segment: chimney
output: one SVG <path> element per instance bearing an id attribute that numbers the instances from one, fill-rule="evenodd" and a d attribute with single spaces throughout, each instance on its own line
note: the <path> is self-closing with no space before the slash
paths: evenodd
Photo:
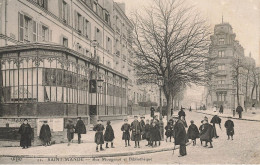
<path id="1" fill-rule="evenodd" d="M 117 3 L 118 5 L 125 14 L 125 3 L 123 2 L 121 3 Z"/>

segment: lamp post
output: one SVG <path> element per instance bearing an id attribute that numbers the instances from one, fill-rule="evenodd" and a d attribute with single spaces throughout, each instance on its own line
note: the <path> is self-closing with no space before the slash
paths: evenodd
<path id="1" fill-rule="evenodd" d="M 164 124 L 162 118 L 163 118 L 162 115 L 162 100 L 161 91 L 164 83 L 163 79 L 164 80 L 162 76 L 159 76 L 158 79 L 158 83 L 160 91 L 160 117 L 159 124 L 160 130 L 161 140 L 164 140 Z"/>
<path id="2" fill-rule="evenodd" d="M 98 119 L 99 111 L 99 103 L 100 105 L 99 100 L 99 93 L 101 93 L 101 91 L 104 79 L 103 81 L 100 76 L 99 79 L 97 81 L 97 86 L 99 90 L 97 90 L 97 115 L 98 113 L 97 117 Z"/>

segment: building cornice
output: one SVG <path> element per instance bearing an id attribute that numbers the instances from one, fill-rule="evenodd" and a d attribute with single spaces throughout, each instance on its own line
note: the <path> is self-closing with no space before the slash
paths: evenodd
<path id="1" fill-rule="evenodd" d="M 114 4 L 115 8 L 122 17 L 124 17 L 127 22 L 130 26 L 132 28 L 133 28 L 133 24 L 122 10 L 117 3 L 118 2 L 114 2 Z"/>

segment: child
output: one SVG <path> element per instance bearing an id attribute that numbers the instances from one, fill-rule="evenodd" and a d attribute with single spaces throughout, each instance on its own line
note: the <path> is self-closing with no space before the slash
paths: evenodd
<path id="1" fill-rule="evenodd" d="M 231 117 L 228 117 L 228 119 L 225 123 L 226 133 L 227 131 L 228 139 L 227 140 L 231 139 L 230 138 L 230 135 L 232 140 L 233 140 L 234 130 L 234 124 L 232 120 L 231 121 Z"/>
<path id="2" fill-rule="evenodd" d="M 124 119 L 124 123 L 121 128 L 121 132 L 122 130 L 123 132 L 122 140 L 125 140 L 125 147 L 127 147 L 127 143 L 128 141 L 128 146 L 130 146 L 130 141 L 129 143 L 130 139 L 130 124 L 128 124 L 128 119 Z"/>
<path id="3" fill-rule="evenodd" d="M 131 124 L 131 128 L 132 132 L 131 139 L 133 141 L 135 141 L 135 147 L 133 148 L 138 148 L 136 147 L 140 148 L 141 132 L 141 128 L 142 130 L 140 122 L 138 120 L 138 116 L 134 116 L 134 120 Z"/>
<path id="4" fill-rule="evenodd" d="M 111 142 L 111 148 L 114 148 L 113 143 L 114 138 L 115 138 L 113 129 L 111 125 L 111 123 L 108 119 L 107 123 L 106 130 L 105 129 L 104 139 L 106 142 L 106 148 L 110 148 L 108 146 L 108 142 Z"/>
<path id="5" fill-rule="evenodd" d="M 146 123 L 144 130 L 145 130 L 144 136 L 145 138 L 148 142 L 149 143 L 145 146 L 150 146 L 151 145 L 150 142 L 150 132 L 151 126 L 149 122 L 149 118 L 148 120 L 147 118 Z"/>
<path id="6" fill-rule="evenodd" d="M 104 127 L 102 123 L 102 120 L 98 120 L 98 124 L 94 126 L 93 131 L 96 131 L 95 135 L 96 151 L 96 152 L 100 152 L 98 151 L 98 147 L 100 144 L 100 151 L 101 151 L 105 150 L 102 148 L 102 144 L 104 144 L 104 138 L 103 133 Z"/>
<path id="7" fill-rule="evenodd" d="M 193 120 L 190 121 L 191 124 L 188 129 L 188 138 L 192 140 L 193 142 L 193 146 L 197 145 L 196 144 L 196 138 L 199 138 L 199 131 L 196 125 L 195 125 Z"/>
<path id="8" fill-rule="evenodd" d="M 201 121 L 201 126 L 199 128 L 200 134 L 200 136 L 203 129 L 204 126 L 203 123 L 204 120 Z M 202 145 L 202 139 L 200 137 L 201 147 Z"/>
<path id="9" fill-rule="evenodd" d="M 69 147 L 70 145 L 71 140 L 74 138 L 74 131 L 75 127 L 72 121 L 73 120 L 67 120 L 70 122 L 66 125 L 67 131 L 68 145 Z"/>
<path id="10" fill-rule="evenodd" d="M 47 144 L 49 147 L 51 140 L 51 131 L 49 125 L 48 126 L 47 121 L 44 121 L 44 123 L 41 128 L 40 131 L 40 135 L 39 137 L 43 142 L 46 148 Z"/>
<path id="11" fill-rule="evenodd" d="M 154 122 L 152 122 L 152 125 L 150 129 L 150 143 L 152 147 L 153 147 L 157 146 L 156 141 L 157 140 L 156 137 L 157 129 L 156 131 L 157 127 L 156 129 L 156 123 Z"/>
<path id="12" fill-rule="evenodd" d="M 155 121 L 156 132 L 155 136 L 156 140 L 155 145 L 157 145 L 157 140 L 158 142 L 160 147 L 161 136 L 160 131 L 160 129 L 159 122 Z"/>
<path id="13" fill-rule="evenodd" d="M 165 133 L 166 137 L 166 141 L 167 143 L 167 139 L 170 138 L 170 142 L 171 142 L 171 138 L 173 134 L 173 126 L 172 122 L 169 121 L 166 126 L 165 128 L 166 132 Z"/>

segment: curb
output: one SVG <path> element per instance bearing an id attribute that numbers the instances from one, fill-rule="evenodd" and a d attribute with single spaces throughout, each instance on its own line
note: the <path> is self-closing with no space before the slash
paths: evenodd
<path id="1" fill-rule="evenodd" d="M 256 122 L 260 122 L 260 120 L 248 119 L 238 118 L 230 117 L 233 119 L 238 120 L 251 121 Z M 205 114 L 208 115 L 213 116 L 216 114 L 211 114 L 203 112 L 195 111 L 197 113 Z M 224 118 L 228 118 L 228 116 L 218 116 Z"/>
<path id="2" fill-rule="evenodd" d="M 127 152 L 119 153 L 105 154 L 101 154 L 83 155 L 68 155 L 64 156 L 54 155 L 20 155 L 0 155 L 0 157 L 11 157 L 28 158 L 66 158 L 70 157 L 77 158 L 95 158 L 110 157 L 127 156 L 137 155 L 153 153 L 160 152 L 169 151 L 179 149 L 179 146 L 175 146 L 177 147 L 161 148 L 163 149 L 151 150 L 153 149 L 142 151 Z M 191 142 L 189 142 L 185 145 L 187 146 L 191 144 Z"/>

